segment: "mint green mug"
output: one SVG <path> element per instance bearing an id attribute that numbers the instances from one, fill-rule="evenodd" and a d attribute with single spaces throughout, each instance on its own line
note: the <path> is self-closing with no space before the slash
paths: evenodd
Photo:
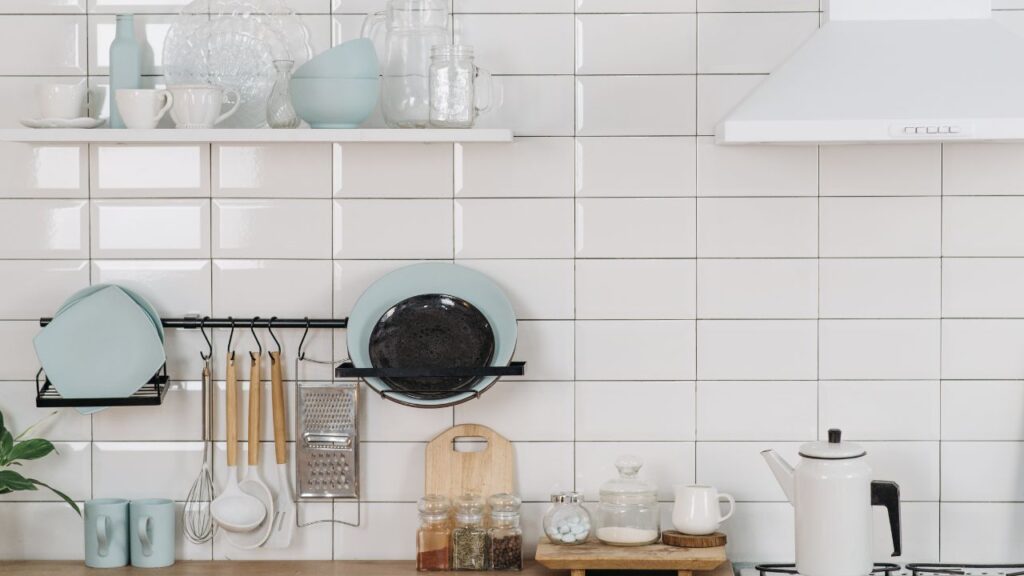
<path id="1" fill-rule="evenodd" d="M 129 559 L 128 525 L 129 503 L 126 499 L 106 498 L 87 501 L 84 506 L 85 540 L 85 565 L 95 568 L 113 568 L 127 566 Z"/>
<path id="2" fill-rule="evenodd" d="M 141 499 L 131 501 L 129 526 L 130 538 L 131 562 L 133 566 L 147 568 L 158 568 L 173 565 L 175 560 L 175 521 L 176 515 L 174 501 L 167 499 Z"/>

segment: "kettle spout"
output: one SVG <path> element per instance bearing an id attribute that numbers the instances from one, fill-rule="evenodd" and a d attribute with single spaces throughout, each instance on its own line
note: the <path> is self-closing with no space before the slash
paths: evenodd
<path id="1" fill-rule="evenodd" d="M 793 501 L 793 482 L 794 470 L 792 466 L 781 457 L 773 450 L 769 449 L 761 452 L 761 453 L 785 494 L 791 504 Z"/>

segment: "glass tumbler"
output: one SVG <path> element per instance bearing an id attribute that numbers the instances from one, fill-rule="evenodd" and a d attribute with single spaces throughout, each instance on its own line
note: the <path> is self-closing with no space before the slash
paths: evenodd
<path id="1" fill-rule="evenodd" d="M 494 103 L 495 90 L 491 74 L 475 65 L 473 47 L 464 45 L 439 45 L 433 47 L 431 54 L 430 79 L 430 126 L 438 128 L 472 128 L 479 114 L 490 110 Z"/>

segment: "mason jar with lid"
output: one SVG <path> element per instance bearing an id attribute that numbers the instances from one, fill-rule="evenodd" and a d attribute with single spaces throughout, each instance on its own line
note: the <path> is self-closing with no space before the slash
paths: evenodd
<path id="1" fill-rule="evenodd" d="M 552 505 L 546 513 L 543 519 L 543 528 L 550 541 L 555 544 L 577 545 L 586 542 L 590 535 L 592 527 L 591 517 L 588 511 L 583 506 L 583 495 L 578 492 L 559 492 L 551 495 Z"/>
<path id="2" fill-rule="evenodd" d="M 620 476 L 603 484 L 600 489 L 600 500 L 598 508 L 598 528 L 596 534 L 598 539 L 605 544 L 623 546 L 637 546 L 655 543 L 660 539 L 660 513 L 655 486 L 638 478 L 637 475 L 643 463 L 640 458 L 633 456 L 621 456 L 615 464 Z"/>

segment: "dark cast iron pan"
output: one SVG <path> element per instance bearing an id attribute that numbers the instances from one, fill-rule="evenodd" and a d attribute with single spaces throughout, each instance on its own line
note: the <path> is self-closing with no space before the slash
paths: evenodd
<path id="1" fill-rule="evenodd" d="M 402 300 L 384 313 L 373 328 L 369 343 L 369 357 L 374 368 L 476 368 L 489 366 L 495 351 L 495 338 L 493 329 L 483 313 L 466 300 L 446 294 L 422 294 Z M 472 387 L 480 379 L 476 377 L 452 378 L 428 377 L 411 378 L 395 377 L 380 378 L 394 389 L 418 398 L 436 398 L 460 392 Z"/>

